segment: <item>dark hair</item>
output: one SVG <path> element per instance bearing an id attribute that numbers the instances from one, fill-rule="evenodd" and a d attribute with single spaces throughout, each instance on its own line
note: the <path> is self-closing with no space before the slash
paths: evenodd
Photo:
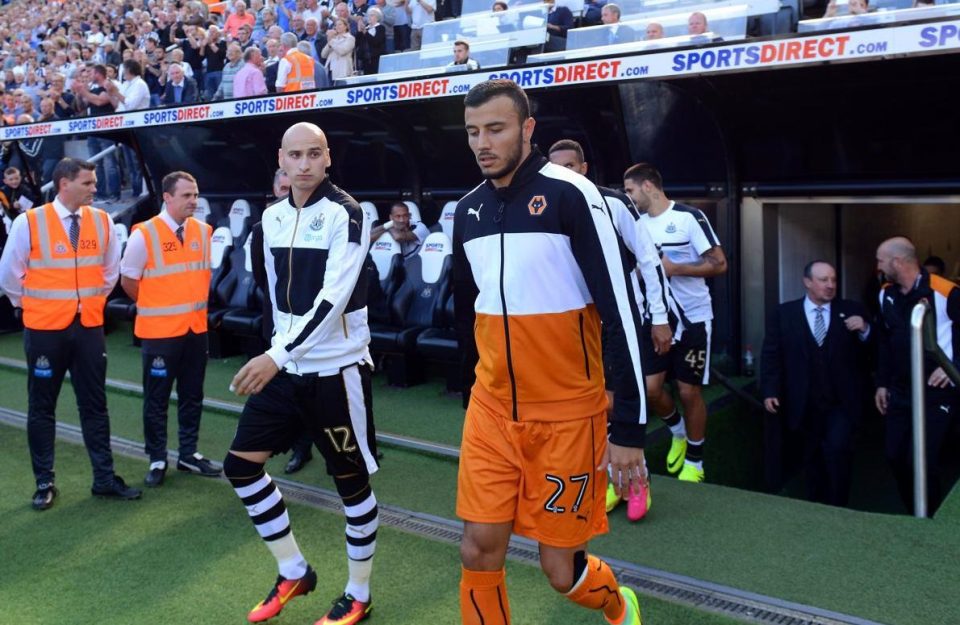
<path id="1" fill-rule="evenodd" d="M 107 75 L 107 70 L 105 65 L 101 64 L 97 64 L 93 66 L 94 72 L 104 77 L 108 76 Z"/>
<path id="2" fill-rule="evenodd" d="M 96 171 L 96 164 L 91 162 L 69 157 L 60 160 L 55 167 L 52 174 L 52 179 L 55 191 L 59 191 L 60 180 L 64 179 L 71 181 L 75 180 L 81 170 L 92 171 Z"/>
<path id="3" fill-rule="evenodd" d="M 929 265 L 934 267 L 938 270 L 940 274 L 945 274 L 946 270 L 945 262 L 942 258 L 938 256 L 932 255 L 923 261 L 922 265 L 927 266 Z"/>
<path id="4" fill-rule="evenodd" d="M 508 7 L 507 3 L 501 0 L 498 0 L 493 3 L 493 8 L 496 8 L 498 5 L 503 7 L 503 11 L 508 9 Z"/>
<path id="5" fill-rule="evenodd" d="M 123 67 L 126 71 L 135 76 L 140 77 L 143 75 L 143 70 L 141 65 L 137 60 L 129 59 L 123 62 Z"/>
<path id="6" fill-rule="evenodd" d="M 834 266 L 831 262 L 821 259 L 816 259 L 809 262 L 804 266 L 803 273 L 804 278 L 812 279 L 812 269 L 814 265 L 819 264 L 825 264 L 835 270 Z"/>
<path id="7" fill-rule="evenodd" d="M 645 162 L 641 162 L 630 167 L 625 171 L 623 176 L 624 180 L 631 180 L 639 184 L 648 181 L 656 188 L 661 191 L 663 190 L 663 182 L 662 177 L 658 170 L 652 165 Z"/>
<path id="8" fill-rule="evenodd" d="M 514 107 L 520 119 L 521 123 L 525 121 L 531 116 L 529 99 L 521 87 L 511 80 L 499 79 L 494 79 L 479 83 L 471 88 L 464 100 L 465 108 L 476 108 L 496 97 L 504 96 L 509 98 L 513 101 Z"/>
<path id="9" fill-rule="evenodd" d="M 161 183 L 162 193 L 172 195 L 173 193 L 179 180 L 186 180 L 195 184 L 197 182 L 194 176 L 187 172 L 183 171 L 175 171 L 168 174 L 163 178 Z"/>
<path id="10" fill-rule="evenodd" d="M 572 150 L 576 153 L 580 163 L 585 162 L 585 156 L 581 145 L 576 141 L 568 139 L 563 139 L 556 142 L 549 148 L 548 155 L 555 153 L 553 152 Z"/>

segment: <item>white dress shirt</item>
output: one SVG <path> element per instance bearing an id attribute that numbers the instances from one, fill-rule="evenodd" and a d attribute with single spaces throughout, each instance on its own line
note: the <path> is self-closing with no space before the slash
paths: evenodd
<path id="1" fill-rule="evenodd" d="M 140 280 L 148 258 L 145 240 L 141 229 L 135 229 L 130 235 L 125 248 L 120 268 L 120 275 L 135 280 Z M 165 208 L 159 214 L 160 219 L 174 232 L 180 227 Z"/>
<path id="2" fill-rule="evenodd" d="M 14 307 L 20 307 L 23 290 L 23 283 L 30 254 L 30 233 L 26 214 L 21 214 L 13 222 L 7 244 L 0 259 L 0 287 L 7 295 Z M 105 233 L 108 240 L 103 269 L 104 280 L 103 295 L 108 295 L 113 289 L 119 276 L 120 256 L 120 244 L 112 229 Z M 61 202 L 58 195 L 53 202 L 53 207 L 65 230 L 69 233 L 71 222 L 70 217 L 73 213 Z"/>
<path id="3" fill-rule="evenodd" d="M 123 82 L 119 90 L 120 94 L 124 97 L 124 101 L 118 105 L 116 112 L 140 110 L 149 107 L 150 96 L 149 89 L 145 81 L 138 76 L 130 80 Z"/>

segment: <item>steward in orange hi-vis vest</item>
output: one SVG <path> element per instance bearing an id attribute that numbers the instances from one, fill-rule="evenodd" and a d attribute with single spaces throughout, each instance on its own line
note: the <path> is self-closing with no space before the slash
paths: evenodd
<path id="1" fill-rule="evenodd" d="M 103 325 L 103 313 L 106 297 L 104 293 L 104 257 L 109 238 L 113 233 L 109 216 L 100 209 L 84 206 L 79 209 L 79 237 L 76 251 L 71 244 L 70 237 L 50 203 L 26 212 L 30 233 L 30 255 L 23 283 L 23 322 L 26 327 L 35 330 L 61 330 L 69 326 L 79 312 L 81 325 L 85 327 L 95 327 Z"/>
<path id="2" fill-rule="evenodd" d="M 207 303 L 211 278 L 210 261 L 210 242 L 213 228 L 191 217 L 183 223 L 183 244 L 179 241 L 175 233 L 160 217 L 156 217 L 137 225 L 135 229 L 141 230 L 146 241 L 147 261 L 140 283 L 134 334 L 140 338 L 170 338 L 184 335 L 189 331 L 199 334 L 207 331 Z"/>
<path id="3" fill-rule="evenodd" d="M 291 68 L 287 76 L 287 82 L 283 88 L 283 92 L 293 92 L 312 89 L 316 88 L 316 84 L 314 70 L 314 58 L 295 49 L 289 51 L 285 56 L 286 60 L 290 63 Z"/>

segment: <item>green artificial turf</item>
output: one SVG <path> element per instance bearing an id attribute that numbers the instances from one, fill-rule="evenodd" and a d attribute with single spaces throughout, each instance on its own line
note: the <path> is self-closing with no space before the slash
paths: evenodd
<path id="1" fill-rule="evenodd" d="M 960 623 L 960 603 L 954 596 L 960 584 L 960 497 L 955 491 L 932 521 L 838 509 L 711 484 L 691 485 L 656 475 L 653 484 L 653 507 L 647 519 L 635 526 L 627 523 L 621 509 L 611 515 L 612 533 L 595 541 L 594 548 L 602 554 L 677 573 L 889 623 L 926 625 Z M 456 462 L 384 446 L 385 458 L 374 485 L 379 499 L 392 505 L 452 518 L 456 485 Z M 733 405 L 711 416 L 709 435 L 714 444 L 707 447 L 707 462 L 734 483 L 759 480 L 751 446 L 759 445 L 758 421 Z M 378 427 L 395 431 L 402 425 L 430 432 L 430 421 L 456 420 L 450 431 L 459 431 L 459 399 L 445 396 L 436 385 L 403 390 L 377 388 Z M 201 430 L 201 450 L 211 457 L 220 459 L 230 443 L 237 418 L 207 410 Z M 109 398 L 114 434 L 141 440 L 140 399 L 111 391 Z M 0 405 L 25 411 L 25 373 L 2 369 L 0 373 Z M 21 431 L 18 439 L 20 464 L 14 465 L 16 479 L 25 484 L 18 492 L 29 490 L 29 470 Z M 314 460 L 297 478 L 331 488 L 320 462 Z M 63 391 L 59 417 L 68 422 L 77 422 L 69 384 Z M 651 446 L 650 455 L 653 468 L 660 466 L 665 449 Z M 146 464 L 134 464 L 133 481 L 141 479 Z M 284 458 L 276 458 L 268 469 L 279 474 Z M 6 356 L 10 337 L 3 337 L 0 352 Z M 174 437 L 174 419 L 169 426 Z"/>
<path id="2" fill-rule="evenodd" d="M 57 484 L 62 493 L 51 510 L 36 513 L 27 505 L 32 488 L 20 431 L 0 425 L 0 470 L 9 495 L 0 501 L 4 563 L 0 575 L 0 605 L 4 605 L 1 622 L 20 625 L 68 624 L 73 625 L 144 625 L 160 623 L 244 623 L 246 611 L 267 594 L 277 571 L 227 482 L 172 473 L 163 488 L 148 491 L 142 500 L 133 502 L 105 501 L 89 496 L 89 465 L 82 447 L 64 443 L 59 444 Z M 380 528 L 372 586 L 375 608 L 369 622 L 394 625 L 449 624 L 458 623 L 459 560 L 457 546 L 432 542 L 387 528 Z M 273 623 L 310 623 L 318 619 L 344 587 L 345 567 L 342 517 L 292 503 L 290 512 L 301 549 L 320 574 L 317 592 L 293 601 Z M 554 623 L 584 625 L 602 622 L 599 616 L 557 597 L 535 567 L 512 563 L 508 565 L 508 585 L 516 625 Z M 649 598 L 640 598 L 647 624 L 733 625 L 731 619 Z M 131 477 L 140 474 L 145 464 L 136 460 L 116 458 L 117 470 Z"/>

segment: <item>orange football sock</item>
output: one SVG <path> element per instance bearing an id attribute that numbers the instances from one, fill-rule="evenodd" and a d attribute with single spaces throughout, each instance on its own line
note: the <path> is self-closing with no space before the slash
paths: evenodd
<path id="1" fill-rule="evenodd" d="M 462 568 L 462 576 L 460 586 L 460 605 L 463 625 L 510 625 L 511 621 L 505 582 L 505 570 L 501 569 L 497 571 L 475 571 Z"/>
<path id="2" fill-rule="evenodd" d="M 583 573 L 570 591 L 566 593 L 566 597 L 575 603 L 589 609 L 602 610 L 608 621 L 615 625 L 621 623 L 624 616 L 626 607 L 619 591 L 619 585 L 610 567 L 605 562 L 589 554 L 587 558 L 587 565 Z"/>

